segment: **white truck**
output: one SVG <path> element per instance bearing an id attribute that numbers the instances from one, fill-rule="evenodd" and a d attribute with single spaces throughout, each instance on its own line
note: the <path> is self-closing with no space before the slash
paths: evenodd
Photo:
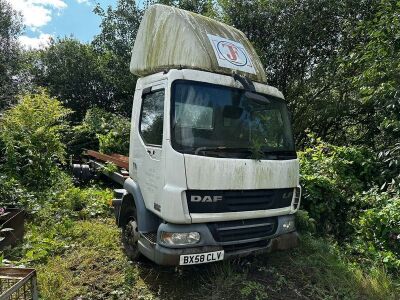
<path id="1" fill-rule="evenodd" d="M 140 77 L 137 82 L 132 111 L 129 158 L 118 155 L 107 156 L 93 151 L 89 153 L 91 167 L 99 167 L 108 159 L 122 168 L 120 173 L 107 174 L 123 185 L 123 189 L 117 189 L 114 204 L 117 223 L 122 229 L 123 243 L 129 258 L 136 259 L 140 254 L 161 265 L 186 265 L 213 262 L 240 255 L 286 249 L 296 246 L 298 242 L 294 215 L 300 205 L 299 167 L 287 108 L 282 93 L 277 89 L 267 85 L 265 71 L 252 45 L 241 31 L 206 17 L 182 10 L 162 5 L 152 5 L 144 14 L 133 49 L 130 70 Z M 89 171 L 83 166 L 79 166 L 81 174 Z"/>

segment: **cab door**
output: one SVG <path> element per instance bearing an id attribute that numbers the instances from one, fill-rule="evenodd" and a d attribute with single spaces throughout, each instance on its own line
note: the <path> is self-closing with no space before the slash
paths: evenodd
<path id="1" fill-rule="evenodd" d="M 160 200 L 164 182 L 164 169 L 163 148 L 164 114 L 165 92 L 165 82 L 158 82 L 146 87 L 142 90 L 140 110 L 140 114 L 136 124 L 137 140 L 134 142 L 135 146 L 132 154 L 138 183 L 142 193 L 147 209 L 151 210 L 156 213 L 160 213 Z"/>

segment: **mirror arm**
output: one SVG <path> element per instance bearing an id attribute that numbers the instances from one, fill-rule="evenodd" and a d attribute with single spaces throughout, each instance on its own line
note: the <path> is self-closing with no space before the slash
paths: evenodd
<path id="1" fill-rule="evenodd" d="M 239 75 L 238 73 L 234 73 L 233 76 L 233 77 L 235 81 L 239 81 L 242 85 L 246 91 L 255 92 L 256 90 L 254 85 L 252 81 L 246 77 L 244 76 Z"/>

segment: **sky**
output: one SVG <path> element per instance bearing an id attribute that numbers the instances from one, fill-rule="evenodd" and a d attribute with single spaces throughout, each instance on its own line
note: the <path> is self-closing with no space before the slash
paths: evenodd
<path id="1" fill-rule="evenodd" d="M 33 48 L 35 49 L 47 46 L 51 38 L 68 36 L 72 36 L 83 42 L 90 42 L 97 33 L 101 32 L 99 27 L 101 19 L 93 13 L 93 9 L 98 2 L 104 9 L 110 5 L 115 7 L 117 0 L 6 0 L 12 5 L 15 10 L 21 12 L 25 29 L 24 33 L 20 38 L 21 44 L 26 48 Z"/>

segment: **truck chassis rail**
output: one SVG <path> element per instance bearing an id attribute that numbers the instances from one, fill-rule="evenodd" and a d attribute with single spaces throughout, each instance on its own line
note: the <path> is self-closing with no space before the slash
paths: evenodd
<path id="1" fill-rule="evenodd" d="M 129 170 L 129 158 L 126 156 L 118 154 L 110 154 L 112 155 L 103 154 L 99 152 L 92 150 L 87 150 L 84 154 L 88 156 L 96 159 L 103 162 L 111 162 L 115 164 L 117 166 L 124 169 Z"/>

